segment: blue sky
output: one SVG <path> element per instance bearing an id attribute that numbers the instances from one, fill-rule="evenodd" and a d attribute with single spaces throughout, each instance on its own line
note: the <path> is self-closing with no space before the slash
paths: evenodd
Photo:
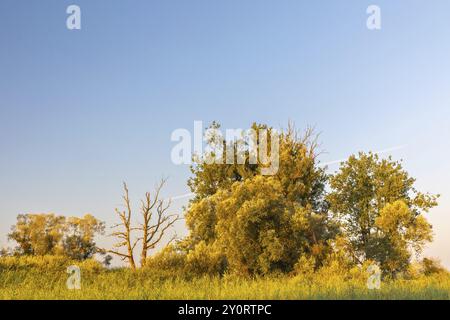
<path id="1" fill-rule="evenodd" d="M 278 127 L 292 120 L 300 127 L 313 124 L 322 134 L 323 162 L 344 158 L 360 150 L 378 150 L 407 145 L 391 153 L 395 159 L 404 159 L 406 168 L 416 177 L 418 190 L 442 194 L 439 207 L 426 216 L 435 226 L 435 240 L 426 253 L 438 257 L 450 268 L 450 186 L 449 138 L 450 102 L 450 17 L 450 4 L 447 0 L 351 1 L 236 1 L 150 1 L 62 0 L 44 1 L 4 0 L 0 2 L 0 244 L 5 244 L 5 237 L 17 214 L 29 212 L 54 212 L 66 215 L 80 215 L 89 212 L 111 224 L 114 219 L 114 207 L 120 204 L 121 182 L 127 180 L 135 201 L 162 176 L 170 176 L 165 196 L 187 193 L 188 166 L 175 166 L 170 160 L 170 152 L 175 143 L 170 141 L 170 133 L 177 128 L 193 129 L 194 120 L 210 121 L 217 120 L 226 128 L 247 128 L 254 120 Z M 82 30 L 71 31 L 66 28 L 66 7 L 71 4 L 80 5 L 82 13 Z M 381 7 L 382 30 L 370 32 L 366 27 L 366 8 L 373 3 Z M 186 201 L 180 199 L 173 208 L 177 212 Z"/>

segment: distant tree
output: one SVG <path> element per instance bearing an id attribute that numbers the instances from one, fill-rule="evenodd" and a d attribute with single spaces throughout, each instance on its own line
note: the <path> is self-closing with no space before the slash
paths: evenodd
<path id="1" fill-rule="evenodd" d="M 353 259 L 357 263 L 362 263 L 368 260 L 378 261 L 385 272 L 394 273 L 405 269 L 409 262 L 411 249 L 417 253 L 421 250 L 426 242 L 431 241 L 431 226 L 422 215 L 436 205 L 438 196 L 420 193 L 414 187 L 415 179 L 411 178 L 401 165 L 390 158 L 381 160 L 375 153 L 359 153 L 359 156 L 352 156 L 346 161 L 342 163 L 338 172 L 330 178 L 331 191 L 327 197 L 331 211 L 335 218 L 340 224 L 344 233 L 351 245 Z"/>
<path id="2" fill-rule="evenodd" d="M 82 218 L 58 216 L 53 214 L 22 214 L 17 216 L 17 223 L 11 227 L 11 232 L 8 236 L 8 239 L 16 242 L 17 246 L 13 252 L 17 255 L 35 255 L 39 256 L 48 255 L 64 255 L 77 260 L 84 260 L 92 257 L 94 253 L 99 251 L 94 241 L 95 236 L 103 233 L 104 228 L 104 224 L 91 215 L 86 215 Z"/>
<path id="3" fill-rule="evenodd" d="M 423 258 L 423 259 L 420 264 L 421 264 L 421 267 L 423 274 L 427 275 L 427 276 L 435 274 L 444 273 L 448 273 L 448 272 L 441 264 L 439 260 L 431 258 Z"/>
<path id="4" fill-rule="evenodd" d="M 113 258 L 111 255 L 107 254 L 103 257 L 103 262 L 102 260 L 103 265 L 107 268 L 111 266 L 111 262 Z"/>
<path id="5" fill-rule="evenodd" d="M 65 223 L 65 217 L 59 216 L 52 214 L 20 214 L 17 218 L 17 223 L 11 227 L 11 232 L 8 236 L 8 239 L 15 241 L 18 245 L 15 249 L 15 253 L 22 255 L 46 255 L 63 254 L 63 249 L 61 244 L 66 226 Z"/>
<path id="6" fill-rule="evenodd" d="M 0 257 L 5 257 L 13 255 L 13 253 L 11 249 L 9 248 L 1 248 L 0 251 Z"/>
<path id="7" fill-rule="evenodd" d="M 84 260 L 93 257 L 94 254 L 102 251 L 97 246 L 94 239 L 97 234 L 104 234 L 105 224 L 89 214 L 86 214 L 83 218 L 71 217 L 66 220 L 65 235 L 63 239 L 63 244 L 64 254 L 69 257 L 76 260 Z"/>

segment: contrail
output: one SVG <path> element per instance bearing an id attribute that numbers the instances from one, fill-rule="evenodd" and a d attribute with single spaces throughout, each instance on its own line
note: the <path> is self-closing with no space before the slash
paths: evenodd
<path id="1" fill-rule="evenodd" d="M 408 146 L 406 145 L 401 145 L 399 146 L 393 147 L 377 151 L 373 152 L 376 154 L 382 154 L 397 150 L 403 149 L 404 148 Z M 326 166 L 343 162 L 347 160 L 347 158 L 345 159 L 341 159 L 319 164 L 321 166 Z"/>
<path id="2" fill-rule="evenodd" d="M 398 146 L 380 150 L 373 153 L 377 154 L 383 154 L 394 151 L 402 149 L 407 147 L 407 145 L 402 145 Z M 178 200 L 186 198 L 190 198 L 194 196 L 194 193 L 187 193 L 185 194 L 180 195 L 176 196 L 167 198 L 173 201 L 174 200 Z M 330 165 L 337 164 L 343 162 L 347 160 L 347 157 L 346 159 L 334 160 L 332 161 L 319 164 L 319 166 L 323 166 L 322 167 Z"/>
<path id="3" fill-rule="evenodd" d="M 168 198 L 171 200 L 177 200 L 186 198 L 190 198 L 190 197 L 194 196 L 194 193 L 188 193 L 184 194 Z"/>

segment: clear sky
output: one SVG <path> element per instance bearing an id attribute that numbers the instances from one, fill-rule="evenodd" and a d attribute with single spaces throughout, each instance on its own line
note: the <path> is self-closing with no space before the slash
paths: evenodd
<path id="1" fill-rule="evenodd" d="M 416 179 L 418 190 L 442 194 L 440 206 L 426 216 L 435 225 L 435 241 L 427 250 L 428 255 L 439 257 L 450 268 L 450 163 L 449 159 L 450 81 L 450 1 L 386 0 L 309 1 L 217 0 L 124 1 L 100 0 L 45 1 L 1 0 L 0 8 L 0 244 L 6 245 L 6 234 L 20 212 L 53 212 L 65 215 L 81 215 L 88 212 L 110 224 L 114 219 L 114 207 L 120 204 L 121 182 L 127 180 L 134 200 L 152 187 L 161 176 L 170 176 L 164 196 L 187 193 L 188 166 L 175 166 L 170 160 L 170 151 L 175 144 L 169 140 L 171 132 L 178 128 L 193 129 L 193 120 L 218 121 L 226 128 L 247 128 L 254 120 L 278 127 L 292 120 L 301 128 L 310 123 L 322 132 L 323 162 L 344 158 L 358 151 L 379 150 L 406 145 L 401 149 L 390 152 L 395 159 L 404 159 L 405 166 Z M 382 30 L 372 32 L 366 28 L 366 9 L 371 3 L 381 7 Z M 82 30 L 66 29 L 66 7 L 71 4 L 80 5 L 82 14 Z M 177 212 L 187 200 L 179 200 L 173 208 Z M 101 243 L 107 245 L 111 240 L 102 239 Z"/>

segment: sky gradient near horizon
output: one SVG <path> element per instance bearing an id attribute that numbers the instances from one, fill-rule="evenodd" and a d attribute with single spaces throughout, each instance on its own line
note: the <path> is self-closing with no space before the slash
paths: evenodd
<path id="1" fill-rule="evenodd" d="M 113 209 L 120 204 L 121 182 L 127 180 L 134 203 L 164 175 L 170 178 L 164 196 L 176 196 L 189 192 L 186 181 L 190 174 L 188 166 L 175 166 L 170 159 L 172 131 L 178 128 L 193 130 L 194 120 L 202 120 L 205 125 L 216 119 L 225 128 L 247 128 L 255 121 L 279 127 L 291 120 L 300 128 L 313 124 L 320 133 L 323 151 L 320 161 L 327 162 L 344 158 L 359 151 L 394 149 L 390 153 L 396 159 L 403 159 L 405 167 L 417 180 L 418 190 L 441 194 L 440 205 L 426 216 L 434 224 L 435 240 L 427 249 L 427 254 L 439 258 L 450 268 L 450 153 L 449 149 L 450 127 L 450 2 L 446 0 L 423 1 L 417 0 L 281 1 L 218 1 L 196 0 L 185 1 L 51 0 L 42 1 L 2 0 L 0 4 L 0 245 L 7 245 L 6 236 L 18 213 L 47 212 L 78 216 L 89 212 L 111 225 L 115 218 Z M 382 30 L 370 32 L 366 27 L 366 8 L 373 3 L 381 7 Z M 82 14 L 82 29 L 70 31 L 66 27 L 66 7 L 71 4 L 80 5 Z M 179 212 L 188 199 L 179 199 L 173 209 Z M 333 163 L 329 168 L 332 173 L 338 166 Z M 102 238 L 101 243 L 107 245 L 112 241 Z M 183 225 L 178 225 L 179 233 L 183 234 Z"/>

